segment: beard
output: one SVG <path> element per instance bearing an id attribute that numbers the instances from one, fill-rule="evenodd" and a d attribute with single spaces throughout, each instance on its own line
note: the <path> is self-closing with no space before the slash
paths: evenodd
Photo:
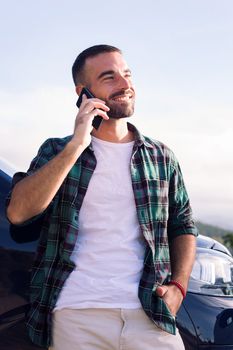
<path id="1" fill-rule="evenodd" d="M 111 96 L 107 99 L 105 100 L 106 104 L 110 109 L 106 114 L 110 117 L 108 118 L 116 119 L 127 118 L 134 114 L 134 109 L 135 99 L 134 95 L 127 100 L 125 101 L 118 101 L 114 99 L 118 97 L 119 96 L 125 95 L 127 94 L 120 92 L 116 93 Z"/>

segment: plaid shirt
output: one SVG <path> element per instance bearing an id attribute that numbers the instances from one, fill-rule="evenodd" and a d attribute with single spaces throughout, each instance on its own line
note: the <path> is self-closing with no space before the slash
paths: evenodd
<path id="1" fill-rule="evenodd" d="M 157 285 L 168 282 L 170 274 L 169 242 L 179 235 L 186 234 L 198 235 L 192 219 L 192 215 L 188 197 L 178 163 L 173 153 L 163 144 L 141 135 L 133 125 L 128 123 L 128 128 L 135 133 L 135 141 L 130 166 L 133 189 L 138 219 L 141 230 L 147 243 L 143 271 L 139 285 L 139 296 L 143 309 L 152 321 L 160 328 L 175 335 L 176 330 L 175 319 L 171 314 L 163 300 L 157 296 L 155 292 Z M 96 166 L 96 161 L 91 143 L 76 161 L 50 205 L 43 214 L 26 222 L 23 226 L 18 227 L 12 226 L 12 232 L 16 239 L 23 241 L 29 239 L 28 235 L 34 238 L 39 235 L 39 241 L 32 272 L 30 299 L 30 308 L 27 318 L 27 325 L 31 339 L 37 345 L 48 347 L 51 343 L 52 313 L 58 297 L 64 283 L 74 268 L 74 264 L 70 259 L 79 231 L 78 224 L 79 212 L 90 180 Z M 18 173 L 14 176 L 13 184 L 17 182 L 24 177 L 31 174 L 50 160 L 63 149 L 71 137 L 59 139 L 48 139 L 41 147 L 37 155 L 33 160 L 27 173 Z"/>

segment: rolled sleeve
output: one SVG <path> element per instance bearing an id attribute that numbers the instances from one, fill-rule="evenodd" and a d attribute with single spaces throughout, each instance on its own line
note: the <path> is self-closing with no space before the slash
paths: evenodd
<path id="1" fill-rule="evenodd" d="M 197 237 L 198 232 L 192 217 L 192 211 L 189 199 L 179 164 L 176 162 L 171 175 L 169 189 L 169 208 L 168 231 L 168 235 L 170 239 L 174 239 L 176 236 L 184 234 L 191 234 Z"/>
<path id="2" fill-rule="evenodd" d="M 53 203 L 53 200 L 46 210 L 39 214 L 33 217 L 18 225 L 13 224 L 8 220 L 10 223 L 10 232 L 14 240 L 18 242 L 34 241 L 34 240 L 38 239 L 43 219 L 47 211 L 49 210 Z M 25 178 L 33 174 L 44 165 L 51 159 L 52 159 L 54 155 L 54 151 L 52 145 L 52 139 L 48 139 L 43 143 L 38 152 L 35 158 L 33 159 L 27 172 L 19 172 L 15 173 L 12 179 L 11 191 L 8 194 L 6 201 L 6 210 L 10 202 L 12 193 L 12 192 L 16 184 Z"/>

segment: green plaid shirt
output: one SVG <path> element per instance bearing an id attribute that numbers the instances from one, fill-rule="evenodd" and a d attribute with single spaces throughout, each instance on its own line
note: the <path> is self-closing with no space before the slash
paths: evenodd
<path id="1" fill-rule="evenodd" d="M 139 285 L 138 293 L 143 309 L 149 317 L 158 327 L 172 334 L 176 333 L 175 319 L 171 314 L 163 300 L 155 294 L 157 285 L 168 282 L 170 274 L 169 242 L 179 235 L 188 234 L 198 235 L 192 219 L 192 215 L 188 197 L 183 180 L 179 165 L 173 153 L 163 144 L 141 135 L 133 125 L 128 123 L 128 128 L 135 133 L 135 142 L 132 154 L 130 166 L 133 189 L 138 219 L 141 230 L 147 243 L 143 271 Z M 79 231 L 78 224 L 79 212 L 90 180 L 96 166 L 96 161 L 91 143 L 76 161 L 50 205 L 44 213 L 19 227 L 12 226 L 12 233 L 16 240 L 30 240 L 30 235 L 34 239 L 38 233 L 39 241 L 32 272 L 30 298 L 30 308 L 27 318 L 27 325 L 31 339 L 36 344 L 47 348 L 51 343 L 52 313 L 58 297 L 64 283 L 74 268 L 74 264 L 70 259 Z M 16 173 L 13 179 L 13 185 L 22 178 L 31 174 L 50 160 L 63 149 L 71 137 L 49 139 L 42 145 L 37 155 L 33 160 L 27 173 Z"/>

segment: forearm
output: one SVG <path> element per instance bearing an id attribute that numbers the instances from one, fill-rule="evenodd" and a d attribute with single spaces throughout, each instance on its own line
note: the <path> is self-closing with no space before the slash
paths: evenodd
<path id="1" fill-rule="evenodd" d="M 10 202 L 7 211 L 7 215 L 10 221 L 14 224 L 20 224 L 44 211 L 49 205 L 59 189 L 67 175 L 78 158 L 91 141 L 92 122 L 95 116 L 99 115 L 105 119 L 109 119 L 106 113 L 109 109 L 105 104 L 105 102 L 96 98 L 88 99 L 84 95 L 84 98 L 75 121 L 74 133 L 72 139 L 61 152 L 32 175 L 25 178 L 16 184 L 13 190 Z"/>
<path id="2" fill-rule="evenodd" d="M 185 290 L 187 290 L 189 279 L 192 269 L 195 258 L 196 248 L 196 237 L 191 234 L 185 234 L 177 237 L 172 240 L 170 244 L 170 253 L 172 280 L 179 282 L 183 286 Z"/>
<path id="3" fill-rule="evenodd" d="M 57 192 L 62 184 L 65 178 L 76 161 L 83 151 L 83 146 L 77 146 L 71 141 L 62 151 L 46 164 L 42 168 L 38 169 L 35 173 L 25 178 L 16 184 L 12 192 L 11 200 L 7 209 L 7 215 L 10 221 L 14 224 L 20 224 L 34 216 L 38 215 L 46 209 L 51 202 Z"/>

